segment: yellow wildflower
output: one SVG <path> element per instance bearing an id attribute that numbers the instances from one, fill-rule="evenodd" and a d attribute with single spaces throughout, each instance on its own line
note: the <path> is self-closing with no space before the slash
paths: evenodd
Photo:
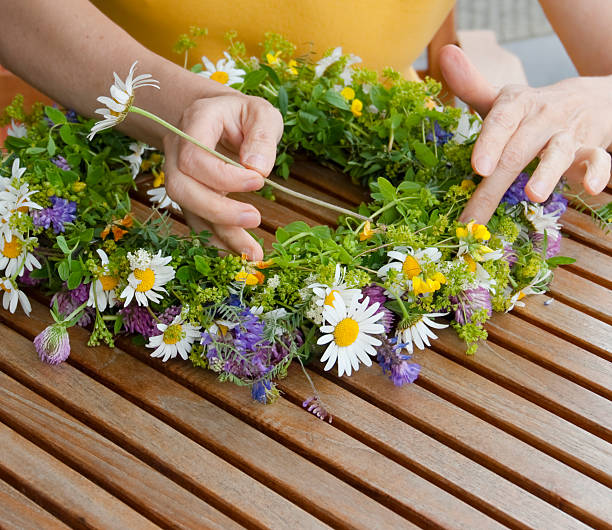
<path id="1" fill-rule="evenodd" d="M 468 179 L 463 179 L 460 186 L 463 190 L 470 191 L 474 189 L 476 185 L 473 181 Z"/>
<path id="2" fill-rule="evenodd" d="M 414 276 L 412 279 L 412 284 L 415 295 L 423 294 L 432 293 L 438 290 L 441 286 L 441 282 L 438 280 L 430 278 L 424 279 L 420 276 Z M 445 283 L 446 279 L 439 273 L 436 273 L 441 275 Z"/>
<path id="3" fill-rule="evenodd" d="M 298 73 L 297 66 L 298 64 L 296 60 L 292 59 L 288 61 L 288 72 L 293 75 L 297 75 Z"/>
<path id="4" fill-rule="evenodd" d="M 266 54 L 266 58 L 267 64 L 271 66 L 279 63 L 279 59 L 282 52 L 278 51 L 279 52 L 273 53 L 275 54 L 269 53 Z"/>
<path id="5" fill-rule="evenodd" d="M 456 237 L 460 239 L 464 239 L 471 235 L 475 238 L 473 239 L 485 241 L 490 239 L 491 235 L 485 225 L 475 223 L 474 221 L 470 221 L 465 227 L 456 227 Z"/>
<path id="6" fill-rule="evenodd" d="M 262 284 L 265 278 L 263 274 L 259 271 L 249 272 L 243 268 L 241 271 L 236 274 L 235 279 L 237 281 L 246 283 L 246 285 L 253 286 L 258 284 Z"/>
<path id="7" fill-rule="evenodd" d="M 428 97 L 425 103 L 425 107 L 429 110 L 434 110 L 436 106 L 436 104 L 434 100 L 430 97 Z"/>
<path id="8" fill-rule="evenodd" d="M 359 117 L 362 115 L 363 105 L 362 101 L 356 98 L 352 101 L 351 106 L 351 111 L 355 117 Z"/>
<path id="9" fill-rule="evenodd" d="M 349 86 L 345 87 L 344 87 L 340 93 L 343 97 L 349 101 L 353 100 L 355 97 L 355 93 L 354 89 Z"/>
<path id="10" fill-rule="evenodd" d="M 77 181 L 73 183 L 72 187 L 75 193 L 76 192 L 77 193 L 83 191 L 86 187 L 86 183 L 81 181 Z"/>
<path id="11" fill-rule="evenodd" d="M 153 175 L 154 173 L 155 178 L 153 182 L 153 186 L 156 188 L 161 186 L 164 185 L 165 179 L 165 174 L 163 170 L 159 171 L 153 170 Z"/>
<path id="12" fill-rule="evenodd" d="M 370 221 L 366 221 L 363 229 L 359 236 L 360 241 L 364 241 L 369 239 L 374 235 L 375 231 L 372 230 Z"/>

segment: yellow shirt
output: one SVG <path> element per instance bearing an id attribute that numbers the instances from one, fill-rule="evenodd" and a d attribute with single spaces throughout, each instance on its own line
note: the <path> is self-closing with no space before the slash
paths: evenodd
<path id="1" fill-rule="evenodd" d="M 237 30 L 239 40 L 245 42 L 248 54 L 260 56 L 263 33 L 269 31 L 281 34 L 298 46 L 297 56 L 314 51 L 314 60 L 331 47 L 342 46 L 344 53 L 353 53 L 361 57 L 365 66 L 379 71 L 388 65 L 409 76 L 411 65 L 427 45 L 451 9 L 455 0 L 354 0 L 350 1 L 330 0 L 304 0 L 300 2 L 281 0 L 267 0 L 263 2 L 244 0 L 209 1 L 199 0 L 94 0 L 97 7 L 151 50 L 181 65 L 184 59 L 171 51 L 179 34 L 186 33 L 191 25 L 208 28 L 208 36 L 202 38 L 198 47 L 190 50 L 189 66 L 199 61 L 204 54 L 215 63 L 227 46 L 223 35 L 229 30 Z"/>

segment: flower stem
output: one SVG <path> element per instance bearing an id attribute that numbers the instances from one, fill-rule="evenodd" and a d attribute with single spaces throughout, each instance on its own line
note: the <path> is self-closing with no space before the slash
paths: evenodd
<path id="1" fill-rule="evenodd" d="M 242 169 L 247 169 L 241 164 L 203 144 L 196 139 L 157 116 L 145 110 L 135 106 L 131 106 L 129 111 L 146 117 L 161 125 L 212 155 L 229 164 Z M 352 211 L 303 194 L 290 189 L 275 182 L 268 178 L 264 178 L 265 183 L 278 190 L 289 195 L 300 199 L 326 208 L 337 212 L 344 215 L 354 217 L 364 221 L 369 219 L 362 215 Z"/>

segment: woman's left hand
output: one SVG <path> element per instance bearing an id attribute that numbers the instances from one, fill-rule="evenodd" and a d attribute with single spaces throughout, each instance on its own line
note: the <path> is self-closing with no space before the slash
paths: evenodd
<path id="1" fill-rule="evenodd" d="M 477 111 L 484 119 L 481 133 L 474 146 L 472 160 L 474 171 L 484 177 L 460 216 L 463 221 L 475 220 L 480 223 L 488 222 L 506 191 L 521 171 L 536 157 L 540 158 L 538 165 L 526 186 L 525 191 L 530 200 L 537 202 L 545 201 L 554 189 L 560 178 L 565 174 L 570 181 L 581 183 L 587 193 L 595 195 L 602 191 L 610 180 L 611 158 L 606 150 L 612 143 L 612 76 L 571 78 L 547 87 L 535 88 L 519 85 L 509 85 L 499 90 L 491 86 L 458 47 L 450 45 L 442 48 L 440 58 L 442 71 L 450 89 L 461 99 Z"/>

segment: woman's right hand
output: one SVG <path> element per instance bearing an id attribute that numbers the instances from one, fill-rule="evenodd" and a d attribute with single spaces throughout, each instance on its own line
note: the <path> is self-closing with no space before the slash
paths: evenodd
<path id="1" fill-rule="evenodd" d="M 280 112 L 264 99 L 235 92 L 197 100 L 185 109 L 178 127 L 205 145 L 238 161 L 248 169 L 242 169 L 226 163 L 173 133 L 167 134 L 164 139 L 166 187 L 168 195 L 182 207 L 188 224 L 197 232 L 208 229 L 213 235 L 211 244 L 248 256 L 252 261 L 264 258 L 262 248 L 245 229 L 258 227 L 261 219 L 259 211 L 253 206 L 225 197 L 228 192 L 250 192 L 261 188 L 274 165 L 277 144 L 283 134 L 283 123 Z"/>

